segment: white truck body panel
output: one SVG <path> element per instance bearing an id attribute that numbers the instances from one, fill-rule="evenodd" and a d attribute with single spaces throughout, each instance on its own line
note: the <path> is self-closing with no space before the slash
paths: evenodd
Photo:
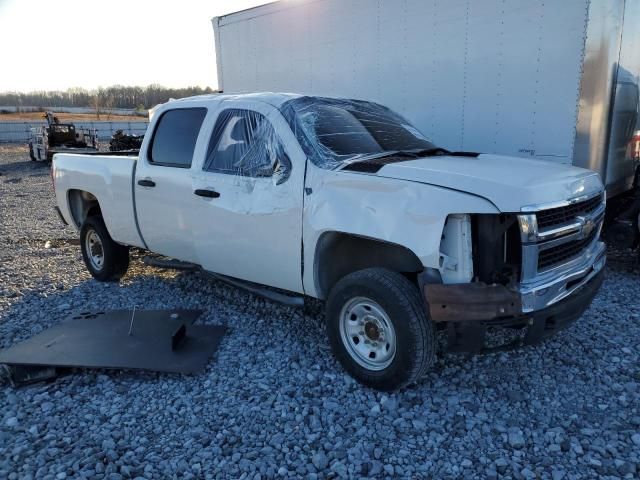
<path id="1" fill-rule="evenodd" d="M 54 160 L 53 174 L 54 178 L 56 199 L 62 215 L 67 223 L 79 230 L 81 226 L 73 215 L 69 199 L 69 193 L 74 190 L 91 193 L 103 208 L 103 217 L 106 225 L 113 239 L 119 243 L 144 248 L 145 244 L 139 234 L 136 224 L 135 206 L 132 187 L 132 179 L 136 163 L 136 157 L 122 157 L 74 154 L 55 154 Z"/>
<path id="2" fill-rule="evenodd" d="M 523 206 L 548 204 L 549 192 L 553 192 L 552 197 L 559 198 L 571 198 L 598 193 L 602 188 L 602 184 L 597 173 L 585 169 L 534 159 L 513 159 L 508 165 L 504 165 L 508 157 L 493 155 L 481 155 L 476 158 L 443 156 L 387 165 L 377 175 L 388 177 L 421 182 L 442 186 L 471 193 L 490 200 L 500 212 L 520 212 Z"/>
<path id="3" fill-rule="evenodd" d="M 144 168 L 143 161 L 139 160 L 140 164 L 136 170 L 136 181 L 143 179 L 153 180 L 157 185 L 153 188 L 146 188 L 134 183 L 136 207 L 139 228 L 147 246 L 150 250 L 174 258 L 179 258 L 184 261 L 197 263 L 197 256 L 193 239 L 193 205 L 195 201 L 193 197 L 192 182 L 189 172 L 179 168 L 166 167 Z"/>
<path id="4" fill-rule="evenodd" d="M 281 114 L 275 107 L 292 97 L 273 94 L 259 95 L 258 100 L 213 96 L 168 103 L 156 109 L 148 132 L 152 133 L 158 120 L 166 110 L 179 107 L 207 108 L 208 112 L 199 135 L 190 169 L 153 165 L 148 161 L 147 152 L 153 137 L 147 134 L 142 146 L 140 157 L 57 155 L 54 162 L 57 201 L 67 222 L 79 230 L 80 226 L 72 217 L 68 191 L 74 189 L 90 193 L 98 199 L 107 228 L 115 241 L 148 249 L 164 255 L 200 265 L 210 271 L 301 293 L 303 289 L 301 276 L 302 200 L 306 158 Z M 284 144 L 286 152 L 294 165 L 291 176 L 287 182 L 274 188 L 272 179 L 239 177 L 202 171 L 205 154 L 218 114 L 222 108 L 246 108 L 257 111 L 268 117 Z M 214 201 L 195 196 L 193 192 L 200 188 L 215 188 L 222 196 Z M 155 181 L 153 189 L 141 186 L 136 183 L 145 179 Z M 71 179 L 70 170 L 82 172 Z"/>
<path id="5" fill-rule="evenodd" d="M 272 178 L 250 178 L 202 171 L 208 145 L 219 113 L 224 109 L 249 109 L 263 114 L 270 120 L 283 142 L 291 161 L 300 166 L 304 165 L 305 159 L 282 115 L 266 101 L 283 102 L 279 97 L 266 95 L 259 101 L 229 97 L 211 97 L 166 104 L 154 111 L 154 117 L 159 119 L 166 110 L 179 107 L 207 108 L 208 112 L 198 138 L 191 167 L 187 169 L 153 165 L 146 155 L 152 136 L 145 139 L 136 174 L 136 199 L 141 232 L 150 249 L 168 256 L 195 263 L 210 271 L 301 293 L 303 292 L 300 270 L 301 248 L 302 187 L 304 180 L 304 167 L 296 167 L 288 181 L 275 187 Z M 216 200 L 194 196 L 194 190 L 212 188 L 221 194 Z M 137 180 L 153 179 L 156 187 L 148 188 L 137 185 Z"/>
<path id="6" fill-rule="evenodd" d="M 205 120 L 203 131 L 208 132 L 202 152 L 197 150 L 193 166 L 192 189 L 214 189 L 222 195 L 215 200 L 199 198 L 192 195 L 195 205 L 191 212 L 193 229 L 191 234 L 197 255 L 198 262 L 204 269 L 246 280 L 259 279 L 260 283 L 303 294 L 300 270 L 301 260 L 302 216 L 304 169 L 299 167 L 305 164 L 306 158 L 282 115 L 270 104 L 248 100 L 228 99 Z M 288 180 L 280 185 L 274 185 L 273 178 L 252 178 L 202 171 L 206 148 L 220 110 L 229 108 L 254 110 L 267 117 L 281 139 L 287 155 L 295 166 Z"/>
<path id="7" fill-rule="evenodd" d="M 381 103 L 404 115 L 435 143 L 449 149 L 545 159 L 592 169 L 605 178 L 610 195 L 630 188 L 636 163 L 626 151 L 638 116 L 638 76 L 640 72 L 640 36 L 635 33 L 640 17 L 640 2 L 633 0 L 576 0 L 550 1 L 512 0 L 404 0 L 305 0 L 294 2 L 278 2 L 214 19 L 219 88 L 228 93 L 263 91 L 289 91 L 304 94 L 366 99 Z M 627 71 L 624 95 L 614 95 L 623 71 Z"/>
<path id="8" fill-rule="evenodd" d="M 316 274 L 319 270 L 316 264 L 316 246 L 323 234 L 330 232 L 340 232 L 367 238 L 378 239 L 394 244 L 404 246 L 415 254 L 425 267 L 440 269 L 440 246 L 442 230 L 448 215 L 458 213 L 500 213 L 490 201 L 464 192 L 435 185 L 346 172 L 326 171 L 309 164 L 306 184 L 314 193 L 305 199 L 304 226 L 305 265 L 316 268 L 304 268 L 304 284 L 306 293 L 316 297 L 320 295 Z"/>

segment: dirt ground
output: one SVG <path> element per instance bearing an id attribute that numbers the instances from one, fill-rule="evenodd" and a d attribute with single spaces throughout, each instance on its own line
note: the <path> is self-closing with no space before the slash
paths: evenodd
<path id="1" fill-rule="evenodd" d="M 136 115 L 117 115 L 101 114 L 99 119 L 96 114 L 64 113 L 54 113 L 62 123 L 69 122 L 92 121 L 123 121 L 128 122 L 147 121 L 147 115 L 140 116 Z M 20 113 L 0 113 L 0 122 L 5 121 L 25 122 L 44 121 L 44 112 L 22 112 Z"/>

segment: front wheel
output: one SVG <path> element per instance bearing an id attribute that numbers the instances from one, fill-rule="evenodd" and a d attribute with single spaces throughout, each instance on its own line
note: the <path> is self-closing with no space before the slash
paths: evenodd
<path id="1" fill-rule="evenodd" d="M 99 216 L 90 216 L 85 221 L 82 226 L 80 234 L 80 242 L 84 262 L 92 276 L 97 280 L 105 282 L 110 281 L 118 281 L 127 271 L 129 264 L 129 248 L 114 242 L 110 236 L 102 218 Z"/>
<path id="2" fill-rule="evenodd" d="M 332 290 L 327 303 L 326 321 L 328 334 L 333 352 L 345 369 L 360 383 L 379 390 L 394 390 L 416 382 L 433 365 L 435 358 L 435 330 L 433 324 L 427 317 L 425 307 L 417 287 L 401 274 L 381 268 L 373 268 L 353 273 L 340 280 Z"/>

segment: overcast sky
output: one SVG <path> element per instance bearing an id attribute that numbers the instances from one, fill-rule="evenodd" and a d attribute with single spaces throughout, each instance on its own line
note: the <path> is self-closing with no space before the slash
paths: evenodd
<path id="1" fill-rule="evenodd" d="M 170 87 L 191 86 L 195 85 L 217 87 L 214 44 L 211 18 L 269 2 L 269 0 L 15 0 L 0 0 L 0 91 L 15 90 L 19 91 L 65 89 L 71 87 L 93 88 L 115 84 L 130 85 L 145 85 L 155 82 Z"/>

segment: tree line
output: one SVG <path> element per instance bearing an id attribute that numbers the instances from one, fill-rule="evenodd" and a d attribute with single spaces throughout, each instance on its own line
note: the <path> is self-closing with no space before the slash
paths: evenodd
<path id="1" fill-rule="evenodd" d="M 18 92 L 0 92 L 0 105 L 10 106 L 51 107 L 88 107 L 100 109 L 117 108 L 146 110 L 160 103 L 164 103 L 172 98 L 177 99 L 196 95 L 207 94 L 215 92 L 209 87 L 203 88 L 199 87 L 169 88 L 156 84 L 145 86 L 127 86 L 117 85 L 90 90 L 79 88 L 70 88 L 64 91 L 35 91 L 26 93 Z"/>

